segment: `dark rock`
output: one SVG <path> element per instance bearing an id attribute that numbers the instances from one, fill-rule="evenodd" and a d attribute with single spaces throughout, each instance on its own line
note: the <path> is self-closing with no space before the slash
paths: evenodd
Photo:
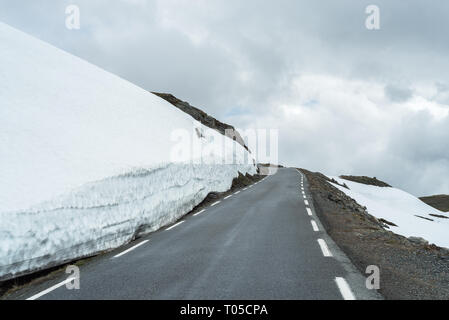
<path id="1" fill-rule="evenodd" d="M 167 101 L 179 109 L 188 114 L 201 123 L 206 126 L 213 129 L 230 138 L 241 144 L 244 148 L 250 152 L 239 132 L 232 126 L 228 124 L 220 122 L 214 118 L 203 111 L 193 106 L 186 102 L 181 100 L 170 94 L 165 93 L 151 92 L 154 94 Z"/>
<path id="2" fill-rule="evenodd" d="M 375 177 L 371 178 L 366 176 L 357 176 L 345 175 L 341 175 L 340 178 L 358 183 L 369 185 L 371 185 L 381 187 L 391 187 L 391 185 L 379 180 Z"/>
<path id="3" fill-rule="evenodd" d="M 408 237 L 408 239 L 412 242 L 419 244 L 426 245 L 430 244 L 429 243 L 428 241 L 420 237 L 415 237 L 411 236 L 413 237 Z"/>

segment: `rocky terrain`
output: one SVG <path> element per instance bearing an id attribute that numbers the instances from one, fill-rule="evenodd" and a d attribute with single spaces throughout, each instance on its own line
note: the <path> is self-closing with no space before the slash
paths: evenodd
<path id="1" fill-rule="evenodd" d="M 228 124 L 221 122 L 203 111 L 202 110 L 190 105 L 189 103 L 181 100 L 177 98 L 171 94 L 165 93 L 151 92 L 154 94 L 164 99 L 173 105 L 191 116 L 196 120 L 208 127 L 216 130 L 222 134 L 227 136 L 233 139 L 243 146 L 246 150 L 250 151 L 238 131 L 232 126 Z"/>
<path id="2" fill-rule="evenodd" d="M 314 173 L 304 169 L 299 169 L 306 175 L 316 212 L 328 233 L 363 274 L 369 265 L 375 265 L 380 268 L 381 276 L 381 285 L 380 292 L 386 299 L 449 299 L 449 250 L 428 244 L 425 240 L 418 238 L 408 238 L 395 234 L 388 230 L 390 222 L 379 220 L 369 214 L 365 208 L 336 188 L 328 183 L 329 178 L 320 173 Z M 375 183 L 387 185 L 376 179 Z M 368 180 L 362 179 L 373 184 L 373 180 Z"/>
<path id="3" fill-rule="evenodd" d="M 449 212 L 449 195 L 435 195 L 433 196 L 421 197 L 420 200 L 433 207 L 444 212 Z"/>
<path id="4" fill-rule="evenodd" d="M 379 180 L 375 177 L 371 178 L 366 176 L 359 176 L 345 175 L 341 175 L 340 178 L 351 181 L 363 184 L 376 186 L 381 187 L 390 187 L 392 186 L 388 184 L 380 180 Z"/>

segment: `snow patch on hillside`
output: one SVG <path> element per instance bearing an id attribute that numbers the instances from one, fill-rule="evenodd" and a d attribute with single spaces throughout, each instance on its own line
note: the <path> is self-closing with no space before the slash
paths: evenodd
<path id="1" fill-rule="evenodd" d="M 117 247 L 130 241 L 136 234 L 150 232 L 175 221 L 198 204 L 212 191 L 227 191 L 238 172 L 256 174 L 253 157 L 239 144 L 213 130 L 203 126 L 162 99 L 122 79 L 65 52 L 0 23 L 0 263 L 0 279 L 27 272 Z M 187 155 L 174 159 L 172 151 L 181 146 L 189 146 Z M 233 164 L 228 164 L 229 153 L 234 156 Z M 188 134 L 178 140 L 180 131 Z"/>
<path id="2" fill-rule="evenodd" d="M 397 227 L 391 225 L 390 230 L 406 237 L 421 237 L 438 246 L 449 248 L 449 219 L 439 218 L 431 215 L 444 215 L 446 214 L 426 204 L 419 199 L 408 193 L 396 188 L 380 187 L 362 184 L 331 176 L 328 178 L 333 178 L 341 184 L 346 184 L 349 188 L 349 190 L 332 182 L 331 184 L 355 200 L 361 205 L 367 207 L 367 212 L 379 219 L 382 218 L 394 223 Z M 434 220 L 430 221 L 422 218 L 422 217 Z"/>

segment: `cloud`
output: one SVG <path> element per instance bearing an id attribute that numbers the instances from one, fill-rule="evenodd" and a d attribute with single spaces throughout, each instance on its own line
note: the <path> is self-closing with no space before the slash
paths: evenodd
<path id="1" fill-rule="evenodd" d="M 421 96 L 415 96 L 406 103 L 396 103 L 386 94 L 383 86 L 375 82 L 345 79 L 328 75 L 306 74 L 295 78 L 288 96 L 284 96 L 281 103 L 276 103 L 282 99 L 274 99 L 269 108 L 271 112 L 259 116 L 255 119 L 249 116 L 245 117 L 246 126 L 280 128 L 280 161 L 293 166 L 299 166 L 333 175 L 350 174 L 375 176 L 417 195 L 439 193 L 449 187 L 448 179 L 438 177 L 447 177 L 449 173 L 449 152 L 444 146 L 449 137 L 449 116 L 447 110 L 441 109 L 438 103 L 427 100 Z M 310 107 L 310 100 L 315 102 Z"/>
<path id="2" fill-rule="evenodd" d="M 449 98 L 449 44 L 446 40 L 449 27 L 449 2 L 444 0 L 426 1 L 376 0 L 381 16 L 381 30 L 369 32 L 365 27 L 365 9 L 369 2 L 345 0 L 307 1 L 167 0 L 75 1 L 81 11 L 81 30 L 71 32 L 64 27 L 64 7 L 74 2 L 66 0 L 16 1 L 0 0 L 0 20 L 68 51 L 149 90 L 170 92 L 213 115 L 238 127 L 280 128 L 280 161 L 290 165 L 298 165 L 334 174 L 347 173 L 373 175 L 417 194 L 449 193 L 447 153 L 441 151 L 448 142 L 446 133 Z"/>
<path id="3" fill-rule="evenodd" d="M 391 101 L 401 103 L 399 102 L 404 102 L 408 100 L 412 97 L 413 93 L 412 89 L 407 88 L 403 88 L 392 85 L 387 85 L 385 88 L 385 93 L 386 95 Z"/>

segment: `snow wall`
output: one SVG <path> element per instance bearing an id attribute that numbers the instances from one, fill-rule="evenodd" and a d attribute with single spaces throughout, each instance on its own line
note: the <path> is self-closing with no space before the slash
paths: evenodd
<path id="1" fill-rule="evenodd" d="M 233 180 L 240 173 L 256 174 L 253 157 L 240 145 L 219 133 L 200 124 L 162 99 L 118 77 L 65 52 L 10 27 L 0 22 L 0 281 L 118 247 L 132 240 L 136 235 L 151 232 L 174 222 L 198 204 L 211 192 L 223 192 L 230 188 Z"/>

